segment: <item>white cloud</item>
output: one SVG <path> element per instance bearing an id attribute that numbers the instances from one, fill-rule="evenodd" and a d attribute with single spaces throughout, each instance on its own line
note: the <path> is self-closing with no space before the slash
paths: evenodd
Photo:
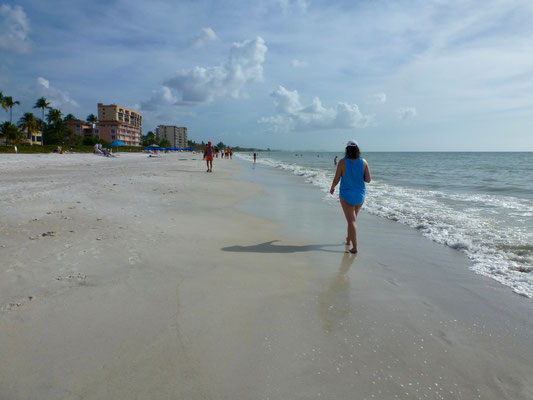
<path id="1" fill-rule="evenodd" d="M 44 97 L 50 102 L 51 106 L 55 108 L 74 107 L 79 107 L 79 104 L 66 92 L 51 86 L 49 81 L 42 77 L 38 77 L 36 81 L 36 91 L 39 97 Z"/>
<path id="2" fill-rule="evenodd" d="M 143 110 L 152 111 L 158 109 L 158 108 L 176 104 L 177 99 L 172 93 L 170 88 L 166 86 L 162 86 L 158 89 L 153 91 L 151 97 L 148 101 L 140 103 Z"/>
<path id="3" fill-rule="evenodd" d="M 382 93 L 376 93 L 369 96 L 368 97 L 366 103 L 369 104 L 373 105 L 384 104 L 387 100 L 387 96 L 385 93 L 381 92 Z"/>
<path id="4" fill-rule="evenodd" d="M 203 67 L 198 66 L 190 70 L 177 72 L 174 77 L 164 82 L 165 86 L 175 90 L 180 96 L 182 101 L 188 103 L 204 103 L 213 101 L 217 97 L 230 96 L 236 98 L 241 96 L 241 92 L 245 85 L 252 82 L 260 82 L 263 78 L 263 64 L 267 47 L 261 36 L 256 38 L 239 43 L 233 43 L 228 59 L 225 63 L 219 66 Z"/>
<path id="5" fill-rule="evenodd" d="M 397 116 L 401 121 L 405 121 L 414 119 L 417 115 L 417 111 L 416 108 L 412 107 L 401 107 L 397 109 Z"/>
<path id="6" fill-rule="evenodd" d="M 336 107 L 324 107 L 318 97 L 314 98 L 311 104 L 305 107 L 301 105 L 298 92 L 296 90 L 290 91 L 280 85 L 272 94 L 278 115 L 262 118 L 257 122 L 268 125 L 274 132 L 285 132 L 297 130 L 332 129 L 364 128 L 372 123 L 372 116 L 362 114 L 357 104 L 350 104 L 343 102 L 337 103 Z"/>
<path id="7" fill-rule="evenodd" d="M 219 39 L 217 35 L 212 28 L 208 27 L 202 29 L 200 33 L 192 40 L 192 46 L 196 48 L 200 48 L 207 44 L 209 42 L 217 41 Z"/>
<path id="8" fill-rule="evenodd" d="M 6 4 L 0 5 L 0 49 L 2 49 L 18 53 L 27 53 L 30 48 L 29 34 L 30 30 L 30 24 L 26 14 L 21 6 L 15 6 L 11 7 Z"/>
<path id="9" fill-rule="evenodd" d="M 271 95 L 274 99 L 274 103 L 276 107 L 276 111 L 287 114 L 293 114 L 299 111 L 302 107 L 299 100 L 299 95 L 296 90 L 292 91 L 288 90 L 282 86 L 279 86 Z"/>
<path id="10" fill-rule="evenodd" d="M 308 66 L 308 62 L 299 60 L 298 59 L 294 59 L 291 61 L 291 65 L 295 68 L 304 68 Z"/>

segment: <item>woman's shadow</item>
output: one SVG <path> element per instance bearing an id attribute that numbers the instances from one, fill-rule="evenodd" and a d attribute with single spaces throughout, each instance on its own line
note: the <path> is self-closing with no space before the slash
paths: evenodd
<path id="1" fill-rule="evenodd" d="M 220 250 L 230 252 L 244 252 L 267 253 L 292 253 L 314 251 L 321 251 L 335 253 L 339 253 L 342 251 L 330 250 L 324 248 L 327 247 L 335 247 L 340 245 L 338 244 L 308 245 L 278 245 L 273 243 L 280 240 L 273 240 L 266 242 L 249 246 L 240 246 L 240 245 L 225 247 Z"/>
<path id="2" fill-rule="evenodd" d="M 323 321 L 323 327 L 326 332 L 333 332 L 342 326 L 343 322 L 348 316 L 351 310 L 350 291 L 350 280 L 349 271 L 357 255 L 349 253 L 345 253 L 342 258 L 340 268 L 328 286 L 326 290 L 319 295 L 319 313 Z"/>

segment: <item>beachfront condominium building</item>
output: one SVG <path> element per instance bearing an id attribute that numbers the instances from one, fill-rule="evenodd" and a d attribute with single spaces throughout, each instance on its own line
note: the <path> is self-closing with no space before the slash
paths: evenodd
<path id="1" fill-rule="evenodd" d="M 185 148 L 187 147 L 188 137 L 187 128 L 185 127 L 170 126 L 164 125 L 159 125 L 156 129 L 156 133 L 161 140 L 166 138 L 170 142 L 172 147 Z"/>
<path id="2" fill-rule="evenodd" d="M 83 120 L 73 119 L 75 120 L 67 120 L 63 122 L 75 135 L 83 137 L 91 137 L 95 135 L 95 130 L 94 125 Z"/>
<path id="3" fill-rule="evenodd" d="M 100 138 L 110 142 L 117 140 L 124 142 L 125 145 L 136 146 L 140 146 L 140 142 L 142 134 L 142 115 L 135 111 L 115 104 L 105 105 L 102 103 L 98 103 L 98 126 L 96 135 Z"/>

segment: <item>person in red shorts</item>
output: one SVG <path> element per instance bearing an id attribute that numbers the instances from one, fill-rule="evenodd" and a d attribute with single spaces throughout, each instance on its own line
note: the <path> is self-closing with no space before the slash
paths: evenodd
<path id="1" fill-rule="evenodd" d="M 212 172 L 213 164 L 213 159 L 215 151 L 211 143 L 211 141 L 209 141 L 204 151 L 204 158 L 206 161 L 207 167 L 207 171 L 205 172 Z"/>

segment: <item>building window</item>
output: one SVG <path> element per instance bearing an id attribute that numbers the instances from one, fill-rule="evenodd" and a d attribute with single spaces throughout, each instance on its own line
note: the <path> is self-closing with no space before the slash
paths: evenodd
<path id="1" fill-rule="evenodd" d="M 111 129 L 111 133 L 114 134 L 115 133 L 115 129 Z"/>

